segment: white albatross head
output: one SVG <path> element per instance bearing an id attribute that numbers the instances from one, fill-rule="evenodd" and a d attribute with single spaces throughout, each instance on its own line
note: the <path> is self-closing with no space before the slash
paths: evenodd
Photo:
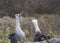
<path id="1" fill-rule="evenodd" d="M 41 29 L 40 31 L 38 24 L 38 20 L 37 19 L 33 19 L 32 22 L 33 23 L 35 28 L 35 32 L 40 32 L 41 34 Z"/>

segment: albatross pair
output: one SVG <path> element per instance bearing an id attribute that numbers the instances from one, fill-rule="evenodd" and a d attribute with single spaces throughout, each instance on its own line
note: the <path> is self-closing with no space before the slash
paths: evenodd
<path id="1" fill-rule="evenodd" d="M 20 16 L 21 15 L 17 14 L 15 15 L 16 19 L 16 29 L 15 33 L 13 33 L 9 35 L 9 39 L 11 40 L 11 43 L 17 43 L 18 39 L 21 43 L 23 43 L 22 39 L 23 41 L 25 38 L 25 34 L 22 30 L 20 26 L 19 20 Z M 42 33 L 40 29 L 39 30 L 38 21 L 39 20 L 33 19 L 32 22 L 34 25 L 35 29 L 34 42 L 40 42 L 41 43 L 41 41 L 45 40 L 41 38 L 45 38 L 46 39 L 48 43 L 51 42 L 51 43 L 60 42 L 60 38 L 57 40 L 57 38 L 50 38 L 47 36 L 43 34 Z M 55 39 L 57 41 L 53 42 Z M 52 41 L 50 41 L 50 40 L 54 40 Z"/>
<path id="2" fill-rule="evenodd" d="M 17 14 L 15 15 L 16 21 L 16 29 L 15 33 L 13 33 L 9 35 L 9 39 L 11 40 L 11 43 L 14 43 L 12 42 L 17 43 L 18 40 L 22 42 L 20 43 L 24 43 L 21 41 L 25 39 L 25 34 L 22 30 L 20 26 L 19 20 L 20 16 L 21 15 Z M 35 19 L 33 19 L 32 22 L 34 24 L 35 28 L 35 33 L 34 42 L 41 41 L 41 32 L 39 28 L 37 22 L 39 22 Z M 35 39 L 35 37 L 36 37 L 36 38 Z"/>

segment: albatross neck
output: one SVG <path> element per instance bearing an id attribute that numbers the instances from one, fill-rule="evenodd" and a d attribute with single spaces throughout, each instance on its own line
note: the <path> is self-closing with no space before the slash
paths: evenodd
<path id="1" fill-rule="evenodd" d="M 38 30 L 41 34 L 40 28 L 39 30 L 38 22 L 35 22 L 33 23 L 35 27 L 35 32 L 38 32 Z"/>
<path id="2" fill-rule="evenodd" d="M 16 28 L 20 28 L 19 17 L 16 16 Z"/>

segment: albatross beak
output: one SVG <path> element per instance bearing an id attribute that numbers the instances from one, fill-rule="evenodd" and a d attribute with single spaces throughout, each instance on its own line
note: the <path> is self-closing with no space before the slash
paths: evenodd
<path id="1" fill-rule="evenodd" d="M 19 15 L 20 18 L 22 18 L 22 14 L 25 12 L 23 10 Z"/>

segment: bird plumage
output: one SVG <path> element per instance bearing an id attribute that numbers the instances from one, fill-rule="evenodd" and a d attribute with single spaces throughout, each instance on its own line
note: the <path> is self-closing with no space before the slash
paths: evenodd
<path id="1" fill-rule="evenodd" d="M 22 30 L 20 26 L 19 19 L 20 21 L 19 17 L 20 19 L 20 15 L 18 14 L 15 15 L 16 21 L 16 31 L 15 32 L 10 34 L 9 37 L 9 38 L 11 41 L 11 43 L 17 43 L 17 41 L 21 41 L 19 42 L 24 43 L 22 42 L 25 38 L 25 34 Z"/>
<path id="2" fill-rule="evenodd" d="M 60 38 L 50 38 L 49 36 L 42 34 L 41 30 L 39 29 L 38 22 L 35 18 L 33 21 L 32 19 L 32 23 L 33 23 L 35 27 L 35 31 L 34 42 L 36 42 L 41 41 L 39 42 L 43 41 L 42 38 L 46 39 L 47 43 L 60 43 Z"/>
<path id="3" fill-rule="evenodd" d="M 41 29 L 40 31 L 38 24 L 38 20 L 37 19 L 33 19 L 32 22 L 34 25 L 35 29 L 35 33 L 40 32 L 41 34 Z"/>
<path id="4" fill-rule="evenodd" d="M 15 15 L 16 19 L 16 30 L 15 34 L 19 37 L 16 37 L 20 40 L 24 39 L 25 38 L 25 34 L 22 30 L 20 26 L 19 19 L 20 21 L 19 17 L 20 19 L 19 14 L 17 14 Z"/>
<path id="5" fill-rule="evenodd" d="M 35 30 L 34 41 L 34 42 L 38 42 L 43 40 L 42 37 L 43 39 L 43 35 L 40 29 L 39 30 L 38 21 L 37 19 L 33 19 L 32 22 L 34 24 Z"/>
<path id="6" fill-rule="evenodd" d="M 60 38 L 50 38 L 52 39 L 48 39 L 47 42 L 50 43 L 60 43 Z"/>
<path id="7" fill-rule="evenodd" d="M 10 38 L 11 43 L 17 43 L 17 41 L 15 33 L 13 33 L 9 35 L 9 40 Z"/>
<path id="8" fill-rule="evenodd" d="M 45 38 L 47 42 L 48 43 L 60 43 L 60 38 L 51 38 L 50 36 L 46 36 Z"/>

